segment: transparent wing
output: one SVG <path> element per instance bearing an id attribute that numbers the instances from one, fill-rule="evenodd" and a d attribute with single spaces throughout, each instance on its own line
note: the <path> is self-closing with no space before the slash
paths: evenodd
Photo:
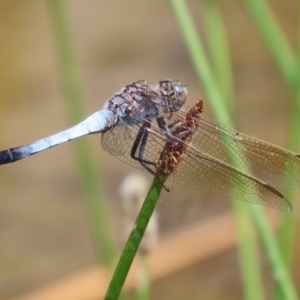
<path id="1" fill-rule="evenodd" d="M 139 169 L 145 170 L 138 160 L 133 159 L 131 156 L 131 151 L 139 131 L 140 131 L 142 123 L 140 124 L 135 124 L 128 126 L 117 126 L 113 128 L 102 134 L 102 138 L 101 140 L 103 149 L 107 151 L 114 156 L 123 162 L 129 165 Z M 162 130 L 153 124 L 151 124 L 147 140 L 142 156 L 142 160 L 149 161 L 155 163 L 158 161 L 159 155 L 166 141 L 166 138 Z M 155 165 L 148 165 L 154 174 L 156 170 Z M 136 158 L 139 153 L 139 147 L 136 153 Z"/>
<path id="2" fill-rule="evenodd" d="M 202 114 L 199 120 L 199 124 L 193 134 L 191 142 L 185 155 L 177 170 L 167 180 L 195 188 L 217 191 L 237 199 L 283 210 L 291 210 L 291 205 L 279 192 L 272 187 L 296 187 L 300 185 L 300 160 L 298 155 L 254 138 L 241 134 L 233 130 Z M 131 149 L 142 124 L 149 121 L 136 116 L 136 122 L 132 124 L 126 124 L 112 128 L 102 135 L 102 145 L 104 149 L 125 163 L 140 169 L 144 169 L 138 161 L 131 158 Z M 165 131 L 157 126 L 156 122 L 152 121 L 151 127 L 148 131 L 148 137 L 142 157 L 146 160 L 157 164 L 161 152 L 169 138 Z M 181 121 L 188 108 L 184 107 L 183 111 L 161 115 L 164 119 L 172 132 L 172 128 L 176 123 Z M 156 171 L 155 165 L 149 165 L 152 171 Z"/>
<path id="3" fill-rule="evenodd" d="M 193 135 L 192 144 L 199 150 L 226 163 L 234 166 L 238 169 L 244 171 L 276 188 L 286 187 L 291 188 L 296 188 L 300 187 L 300 157 L 294 153 L 263 141 L 240 133 L 202 114 L 199 125 Z"/>
<path id="4" fill-rule="evenodd" d="M 148 166 L 154 173 L 156 169 L 154 165 L 157 161 L 162 148 L 166 142 L 166 132 L 159 128 L 155 119 L 161 116 L 170 122 L 171 112 L 163 114 L 159 113 L 165 111 L 170 111 L 169 105 L 169 99 L 155 93 L 148 95 L 144 95 L 143 98 L 139 98 L 139 101 L 135 108 L 128 111 L 128 115 L 124 114 L 124 116 L 119 118 L 117 125 L 102 133 L 101 141 L 103 149 L 120 160 L 134 167 L 145 170 L 138 160 L 131 158 L 131 152 L 132 148 L 138 134 L 145 123 L 151 124 L 151 128 L 146 130 L 148 136 L 142 155 L 142 159 L 147 161 L 155 163 Z M 139 155 L 140 145 L 139 146 L 136 153 L 136 157 Z M 176 113 L 174 116 L 172 123 L 176 120 Z M 174 100 L 172 105 L 175 105 Z"/>
<path id="5" fill-rule="evenodd" d="M 168 180 L 195 188 L 206 190 L 210 190 L 222 193 L 236 199 L 282 210 L 291 211 L 292 208 L 289 202 L 276 190 L 267 184 L 247 174 L 243 173 L 237 169 L 220 161 L 201 153 L 195 149 L 191 148 L 185 155 L 179 167 L 168 179 Z"/>
<path id="6" fill-rule="evenodd" d="M 138 131 L 138 128 L 125 126 L 117 126 L 112 128 L 106 132 L 102 134 L 101 139 L 102 148 L 106 151 L 108 151 L 111 155 L 116 156 L 121 156 L 126 155 L 128 151 L 132 148 L 134 142 Z"/>

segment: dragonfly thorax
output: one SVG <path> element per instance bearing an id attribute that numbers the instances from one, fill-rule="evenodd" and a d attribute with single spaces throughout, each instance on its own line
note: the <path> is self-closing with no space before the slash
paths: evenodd
<path id="1" fill-rule="evenodd" d="M 130 125 L 140 123 L 146 120 L 149 121 L 152 119 L 157 117 L 162 114 L 172 112 L 179 110 L 186 100 L 187 96 L 187 89 L 179 82 L 168 79 L 163 79 L 155 86 L 147 81 L 141 80 L 133 82 L 125 87 L 106 102 L 104 109 L 112 111 L 115 116 L 119 118 L 117 125 L 122 125 L 126 124 Z"/>

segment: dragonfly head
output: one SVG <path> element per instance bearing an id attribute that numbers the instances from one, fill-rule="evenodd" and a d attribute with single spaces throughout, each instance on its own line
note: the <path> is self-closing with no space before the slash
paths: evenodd
<path id="1" fill-rule="evenodd" d="M 187 98 L 188 92 L 186 88 L 180 82 L 167 78 L 160 80 L 157 86 L 157 88 L 170 102 L 171 107 L 175 110 L 179 110 L 185 102 Z"/>

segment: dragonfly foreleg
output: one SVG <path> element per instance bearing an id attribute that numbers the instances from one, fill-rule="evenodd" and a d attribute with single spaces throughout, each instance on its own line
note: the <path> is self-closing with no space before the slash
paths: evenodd
<path id="1" fill-rule="evenodd" d="M 161 116 L 160 116 L 156 118 L 158 126 L 159 126 L 159 128 L 165 132 L 166 136 L 168 139 L 172 139 L 172 136 L 170 130 L 170 126 L 166 123 L 165 119 Z"/>
<path id="2" fill-rule="evenodd" d="M 146 170 L 155 176 L 158 174 L 150 168 L 149 165 L 155 166 L 155 170 L 157 168 L 156 163 L 152 161 L 150 161 L 143 159 L 144 152 L 148 137 L 151 125 L 151 123 L 150 122 L 146 122 L 141 126 L 134 142 L 133 146 L 131 150 L 131 158 L 138 161 Z M 169 192 L 170 190 L 165 186 L 163 182 L 161 182 L 161 183 L 166 191 Z M 138 156 L 136 156 L 136 155 L 138 151 Z"/>
<path id="3" fill-rule="evenodd" d="M 151 174 L 156 175 L 156 173 L 148 166 L 151 165 L 156 167 L 156 163 L 152 161 L 150 161 L 143 159 L 144 152 L 148 137 L 151 124 L 150 122 L 145 122 L 140 128 L 132 147 L 131 152 L 131 158 L 138 161 L 145 169 L 151 173 Z M 138 156 L 137 154 L 138 151 Z"/>

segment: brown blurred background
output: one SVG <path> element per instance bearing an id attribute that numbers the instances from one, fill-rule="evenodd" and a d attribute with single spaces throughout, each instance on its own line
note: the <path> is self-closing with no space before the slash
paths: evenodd
<path id="1" fill-rule="evenodd" d="M 87 217 L 72 144 L 68 143 L 12 164 L 0 167 L 0 299 L 8 299 L 52 282 L 97 263 Z M 123 86 L 135 80 L 144 79 L 155 82 L 164 77 L 176 78 L 189 86 L 189 107 L 204 94 L 198 83 L 181 36 L 167 1 L 74 1 L 66 1 L 68 19 L 80 72 L 86 116 L 101 108 L 105 101 Z M 0 1 L 0 148 L 4 149 L 32 142 L 70 127 L 61 89 L 52 27 L 47 2 L 38 0 L 16 1 Z M 238 129 L 248 134 L 281 146 L 285 145 L 290 95 L 249 18 L 239 1 L 228 0 L 222 2 L 222 10 L 228 35 L 235 81 Z M 236 250 L 232 248 L 203 263 L 154 283 L 151 291 L 152 299 L 242 299 L 242 290 Z M 205 222 L 230 209 L 230 202 L 222 196 L 196 191 L 172 184 L 172 193 L 163 192 L 158 207 L 161 239 L 196 222 Z M 117 189 L 125 175 L 135 170 L 115 159 L 101 149 L 100 136 L 87 136 L 92 146 L 100 176 L 103 180 L 103 192 L 109 205 L 114 235 L 121 248 L 124 241 L 120 233 L 123 211 L 121 207 Z M 287 37 L 293 46 L 296 42 L 297 16 L 297 0 L 272 0 L 271 5 Z M 201 32 L 201 1 L 188 1 L 200 34 Z M 265 271 L 266 284 L 271 283 L 270 274 L 264 255 L 262 255 L 262 267 Z M 295 271 L 295 284 L 300 286 L 300 274 Z M 300 262 L 298 257 L 294 270 L 299 269 Z M 296 245 L 295 252 L 299 253 L 300 245 Z M 206 104 L 206 115 L 210 113 Z"/>

